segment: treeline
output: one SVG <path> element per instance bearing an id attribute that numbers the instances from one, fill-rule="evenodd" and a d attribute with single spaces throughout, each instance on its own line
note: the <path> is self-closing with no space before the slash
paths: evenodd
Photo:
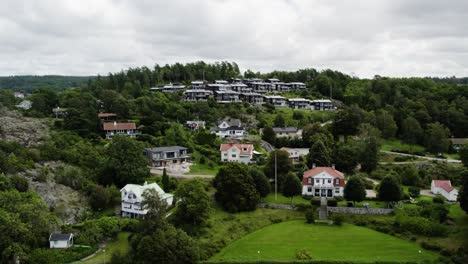
<path id="1" fill-rule="evenodd" d="M 0 77 L 0 89 L 10 89 L 16 91 L 20 91 L 29 93 L 37 89 L 46 87 L 57 91 L 61 91 L 70 88 L 74 87 L 78 87 L 82 85 L 86 85 L 88 81 L 96 78 L 92 76 L 67 76 L 51 75 L 39 76 L 27 75 L 25 76 L 16 76 Z"/>

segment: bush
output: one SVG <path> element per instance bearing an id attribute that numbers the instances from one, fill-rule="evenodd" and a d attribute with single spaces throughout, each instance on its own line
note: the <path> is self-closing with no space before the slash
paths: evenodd
<path id="1" fill-rule="evenodd" d="M 315 221 L 315 209 L 314 211 L 311 207 L 310 209 L 308 209 L 305 213 L 306 222 L 310 224 L 310 223 L 314 223 Z"/>
<path id="2" fill-rule="evenodd" d="M 301 249 L 296 252 L 296 259 L 299 260 L 311 260 L 312 258 L 311 253 L 306 249 Z"/>
<path id="3" fill-rule="evenodd" d="M 354 207 L 354 206 L 353 202 L 347 202 L 347 207 Z"/>
<path id="4" fill-rule="evenodd" d="M 306 204 L 298 204 L 294 205 L 294 206 L 297 211 L 299 211 L 303 212 L 314 208 L 310 205 Z"/>
<path id="5" fill-rule="evenodd" d="M 428 250 L 437 251 L 441 250 L 441 248 L 438 244 L 434 244 L 426 242 L 427 241 L 422 241 L 421 243 L 421 247 Z"/>
<path id="6" fill-rule="evenodd" d="M 331 216 L 331 220 L 332 220 L 334 225 L 341 226 L 344 220 L 344 216 L 341 214 L 334 214 Z"/>
<path id="7" fill-rule="evenodd" d="M 333 198 L 335 199 L 335 200 L 339 202 L 344 201 L 344 197 L 340 196 L 337 196 Z"/>
<path id="8" fill-rule="evenodd" d="M 445 198 L 440 195 L 436 195 L 438 196 L 434 196 L 432 200 L 434 203 L 444 204 L 445 202 Z"/>
<path id="9" fill-rule="evenodd" d="M 201 156 L 199 160 L 199 164 L 205 164 L 206 162 L 206 160 L 204 156 Z"/>
<path id="10" fill-rule="evenodd" d="M 18 175 L 13 175 L 11 178 L 11 182 L 14 188 L 20 192 L 24 192 L 28 191 L 29 187 L 29 183 L 28 182 L 25 178 Z"/>
<path id="11" fill-rule="evenodd" d="M 334 199 L 329 199 L 331 200 L 327 200 L 327 205 L 331 207 L 336 207 L 338 205 L 338 201 Z"/>
<path id="12" fill-rule="evenodd" d="M 408 188 L 408 191 L 411 197 L 419 197 L 420 195 L 420 188 L 416 187 L 412 187 L 412 186 Z"/>
<path id="13" fill-rule="evenodd" d="M 311 205 L 314 206 L 318 206 L 316 207 L 320 206 L 320 199 L 314 198 L 312 198 L 311 201 Z"/>

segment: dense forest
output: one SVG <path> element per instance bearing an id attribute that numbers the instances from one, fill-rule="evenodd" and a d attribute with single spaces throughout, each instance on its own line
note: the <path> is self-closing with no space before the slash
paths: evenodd
<path id="1" fill-rule="evenodd" d="M 20 91 L 29 93 L 39 88 L 44 88 L 46 87 L 57 91 L 61 91 L 69 88 L 78 87 L 83 84 L 85 84 L 91 79 L 96 77 L 86 76 L 81 77 L 77 76 L 64 76 L 52 75 L 38 76 L 28 75 L 26 76 L 16 76 L 0 77 L 0 89 L 10 89 L 16 91 Z"/>
<path id="2" fill-rule="evenodd" d="M 219 144 L 225 141 L 205 130 L 194 132 L 182 126 L 189 120 L 205 120 L 209 126 L 226 117 L 239 118 L 247 129 L 256 149 L 261 151 L 260 137 L 279 148 L 284 146 L 309 148 L 309 153 L 303 161 L 292 166 L 285 151 L 277 151 L 279 189 L 287 198 L 296 195 L 303 171 L 315 165 L 328 167 L 333 164 L 347 175 L 358 175 L 381 180 L 391 177 L 400 184 L 417 188 L 427 187 L 433 179 L 450 179 L 456 187 L 462 184 L 462 168 L 443 163 L 418 169 L 411 165 L 385 166 L 379 164 L 380 143 L 385 140 L 397 140 L 426 149 L 428 155 L 448 154 L 454 151 L 448 139 L 452 137 L 468 137 L 468 86 L 423 78 L 391 78 L 376 76 L 372 79 L 360 79 L 332 70 L 303 69 L 291 72 L 279 71 L 261 73 L 248 70 L 241 74 L 237 64 L 230 62 L 209 63 L 196 62 L 192 63 L 135 68 L 90 79 L 76 81 L 62 79 L 50 85 L 36 83 L 28 97 L 32 104 L 31 110 L 21 110 L 24 116 L 48 120 L 51 125 L 50 137 L 29 148 L 13 142 L 0 141 L 0 197 L 5 197 L 0 204 L 0 222 L 4 228 L 0 235 L 0 248 L 2 263 L 23 258 L 26 263 L 54 263 L 71 261 L 92 252 L 104 238 L 114 238 L 121 231 L 132 231 L 129 256 L 113 256 L 114 263 L 146 263 L 150 260 L 167 257 L 168 252 L 177 252 L 186 264 L 207 259 L 227 244 L 226 240 L 212 235 L 209 231 L 214 223 L 209 221 L 211 201 L 207 191 L 216 188 L 215 200 L 227 212 L 254 210 L 258 201 L 270 192 L 268 178 L 272 178 L 276 159 L 266 155 L 257 159 L 255 166 L 243 167 L 237 164 L 225 166 L 219 161 Z M 286 95 L 312 99 L 332 97 L 341 108 L 336 111 L 319 111 L 280 109 L 268 104 L 257 108 L 247 103 L 217 104 L 212 98 L 206 102 L 184 102 L 182 92 L 171 93 L 149 92 L 150 87 L 173 82 L 188 83 L 201 79 L 210 81 L 233 78 L 278 78 L 284 82 L 300 81 L 307 84 L 306 91 L 293 91 Z M 120 200 L 119 188 L 130 182 L 141 184 L 145 181 L 156 181 L 167 191 L 186 198 L 167 219 L 156 213 L 139 222 L 111 217 Z M 214 181 L 180 181 L 151 175 L 142 152 L 143 147 L 167 146 L 180 145 L 188 148 L 194 163 L 219 172 Z M 81 223 L 74 225 L 61 224 L 59 208 L 44 209 L 46 205 L 29 188 L 22 176 L 39 167 L 40 171 L 32 178 L 31 182 L 47 182 L 52 180 L 85 195 L 92 210 L 80 216 Z M 96 115 L 100 112 L 116 113 L 121 121 L 135 122 L 142 133 L 135 140 L 118 135 L 111 141 L 105 140 L 102 131 L 102 122 Z M 48 231 L 59 225 L 63 231 L 77 233 L 77 243 L 90 245 L 91 249 L 70 251 L 55 251 L 54 255 L 44 249 Z M 303 129 L 302 139 L 276 138 L 271 132 L 272 127 L 294 126 Z M 0 105 L 13 110 L 18 101 L 8 88 L 0 91 Z M 165 213 L 157 198 L 148 194 L 149 208 Z M 51 109 L 58 106 L 68 111 L 64 118 L 55 118 Z M 53 172 L 44 164 L 60 162 L 67 165 Z M 233 201 L 230 194 L 234 190 L 242 192 L 239 196 L 244 203 Z M 422 220 L 405 215 L 402 220 Z M 16 225 L 21 227 L 18 233 L 11 232 Z M 440 228 L 440 223 L 430 223 L 431 227 Z M 66 83 L 74 88 L 62 90 Z M 15 89 L 14 84 L 3 87 Z M 36 229 L 30 235 L 28 229 Z M 403 227 L 401 233 L 409 232 Z M 0 123 L 0 133 L 4 129 Z M 168 241 L 163 245 L 157 242 Z"/>

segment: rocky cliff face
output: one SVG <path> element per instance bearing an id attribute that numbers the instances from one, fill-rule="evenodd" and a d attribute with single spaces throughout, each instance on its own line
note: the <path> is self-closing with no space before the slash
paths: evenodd
<path id="1" fill-rule="evenodd" d="M 49 132 L 48 123 L 47 119 L 42 119 L 26 117 L 22 116 L 19 112 L 15 111 L 11 111 L 4 108 L 0 108 L 0 139 L 8 141 L 15 141 L 27 147 L 40 143 L 43 139 L 47 137 Z"/>

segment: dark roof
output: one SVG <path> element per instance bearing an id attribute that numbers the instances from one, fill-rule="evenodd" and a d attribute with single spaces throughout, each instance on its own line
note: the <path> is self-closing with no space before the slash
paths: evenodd
<path id="1" fill-rule="evenodd" d="M 69 233 L 71 234 L 64 234 L 56 233 L 52 233 L 50 236 L 49 241 L 66 241 L 70 240 L 73 235 L 73 234 Z"/>
<path id="2" fill-rule="evenodd" d="M 187 150 L 187 148 L 179 146 L 166 146 L 168 147 L 163 147 L 149 148 L 145 148 L 145 150 L 153 152 L 165 152 L 172 151 Z"/>
<path id="3" fill-rule="evenodd" d="M 296 132 L 299 130 L 295 127 L 274 127 L 273 130 L 275 133 L 284 132 Z"/>
<path id="4" fill-rule="evenodd" d="M 229 126 L 238 126 L 238 128 L 241 124 L 241 121 L 239 119 L 225 118 L 219 122 L 218 125 L 219 125 L 224 122 L 227 122 Z"/>
<path id="5" fill-rule="evenodd" d="M 450 139 L 453 145 L 454 144 L 459 145 L 464 145 L 462 144 L 468 143 L 468 138 L 450 138 Z"/>

